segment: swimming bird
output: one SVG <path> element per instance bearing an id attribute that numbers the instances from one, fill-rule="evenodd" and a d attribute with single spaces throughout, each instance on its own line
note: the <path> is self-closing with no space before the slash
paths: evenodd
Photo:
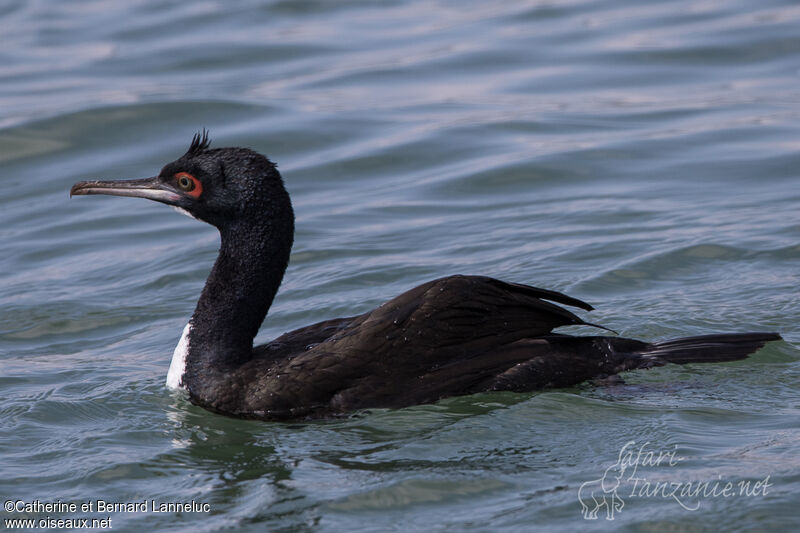
<path id="1" fill-rule="evenodd" d="M 72 186 L 71 195 L 101 194 L 144 198 L 167 204 L 196 219 L 217 227 L 221 237 L 220 251 L 174 353 L 167 377 L 167 386 L 187 391 L 190 401 L 209 410 L 235 417 L 266 419 L 316 418 L 342 415 L 366 408 L 396 408 L 433 402 L 446 397 L 489 391 L 524 391 L 576 385 L 587 380 L 628 370 L 665 365 L 732 361 L 745 358 L 768 342 L 782 338 L 776 333 L 715 334 L 652 343 L 612 336 L 576 336 L 552 332 L 558 326 L 592 325 L 558 304 L 592 311 L 589 304 L 561 293 L 483 276 L 453 275 L 424 283 L 361 315 L 327 320 L 283 334 L 272 342 L 254 347 L 253 341 L 272 303 L 287 268 L 294 235 L 294 217 L 291 201 L 276 166 L 264 156 L 247 148 L 211 148 L 206 130 L 195 135 L 187 152 L 151 178 L 116 181 L 82 181 Z"/>

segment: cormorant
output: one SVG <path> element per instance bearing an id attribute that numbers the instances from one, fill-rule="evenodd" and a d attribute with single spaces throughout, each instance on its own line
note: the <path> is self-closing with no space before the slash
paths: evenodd
<path id="1" fill-rule="evenodd" d="M 774 332 L 707 335 L 653 343 L 611 336 L 575 336 L 552 333 L 553 328 L 570 325 L 591 325 L 556 303 L 591 311 L 592 306 L 561 293 L 481 276 L 455 275 L 429 281 L 398 296 L 375 309 L 356 316 L 327 320 L 284 334 L 268 344 L 254 347 L 252 342 L 269 309 L 288 264 L 294 229 L 294 211 L 276 166 L 261 154 L 246 148 L 210 148 L 206 132 L 195 135 L 187 152 L 151 178 L 120 181 L 83 181 L 72 186 L 71 195 L 100 194 L 146 198 L 167 204 L 194 218 L 217 227 L 221 236 L 221 249 L 174 354 L 167 378 L 167 386 L 185 389 L 192 403 L 229 416 L 266 419 L 311 418 L 339 415 L 365 408 L 406 406 L 434 402 L 442 398 L 486 391 L 522 391 L 571 386 L 592 378 L 661 365 L 741 360 L 770 341 L 782 338 Z"/>

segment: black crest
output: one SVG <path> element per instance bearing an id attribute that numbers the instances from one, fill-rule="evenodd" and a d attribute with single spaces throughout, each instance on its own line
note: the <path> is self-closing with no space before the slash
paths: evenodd
<path id="1" fill-rule="evenodd" d="M 185 155 L 186 156 L 194 156 L 208 149 L 210 145 L 210 141 L 209 137 L 208 132 L 204 127 L 201 133 L 194 133 L 190 146 Z"/>

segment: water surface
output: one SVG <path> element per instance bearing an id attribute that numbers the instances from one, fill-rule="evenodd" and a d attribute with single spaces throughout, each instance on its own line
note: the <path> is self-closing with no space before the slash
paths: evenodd
<path id="1" fill-rule="evenodd" d="M 4 500 L 208 502 L 209 513 L 52 513 L 53 517 L 110 517 L 115 531 L 313 530 L 558 531 L 580 529 L 644 531 L 796 530 L 800 482 L 799 363 L 800 167 L 800 9 L 793 1 L 573 1 L 508 2 L 224 2 L 8 0 L 0 9 L 0 277 L 0 492 Z M 185 151 L 193 132 L 209 127 L 215 146 L 247 145 L 277 160 L 295 204 L 298 232 L 289 270 L 258 341 L 321 319 L 360 313 L 423 281 L 455 273 L 481 274 L 568 292 L 596 306 L 586 319 L 647 341 L 724 331 L 775 330 L 786 337 L 745 361 L 721 365 L 671 367 L 626 374 L 624 381 L 530 394 L 485 394 L 400 410 L 375 410 L 339 421 L 287 424 L 232 420 L 197 409 L 162 385 L 172 352 L 214 259 L 219 240 L 214 230 L 153 203 L 123 198 L 68 198 L 69 187 L 79 179 L 148 177 Z M 636 493 L 630 474 L 617 491 L 624 504 L 612 520 L 584 521 L 579 487 L 604 475 L 631 441 L 640 449 L 673 453 L 677 464 L 639 465 L 638 474 L 656 483 L 769 482 L 762 494 L 697 497 L 685 507 L 674 498 Z M 48 515 L 5 512 L 3 519 Z"/>

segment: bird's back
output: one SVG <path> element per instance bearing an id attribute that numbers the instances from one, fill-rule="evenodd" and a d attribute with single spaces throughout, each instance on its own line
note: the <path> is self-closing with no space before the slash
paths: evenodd
<path id="1" fill-rule="evenodd" d="M 518 284 L 506 283 L 489 277 L 457 275 L 433 280 L 408 291 L 363 315 L 318 323 L 286 334 L 255 349 L 255 357 L 236 371 L 245 387 L 241 399 L 256 416 L 274 418 L 333 414 L 366 407 L 395 407 L 435 401 L 443 397 L 474 392 L 476 388 L 531 357 L 530 350 L 518 351 L 513 344 L 524 339 L 536 343 L 558 326 L 586 324 L 578 316 L 544 299 L 548 298 L 588 308 L 588 304 L 559 293 Z"/>

